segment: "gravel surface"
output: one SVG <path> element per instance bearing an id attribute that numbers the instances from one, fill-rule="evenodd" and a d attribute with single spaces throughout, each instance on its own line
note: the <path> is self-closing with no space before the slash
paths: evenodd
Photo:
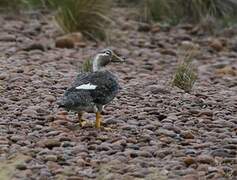
<path id="1" fill-rule="evenodd" d="M 200 32 L 195 32 L 194 27 L 187 25 L 168 29 L 155 26 L 148 27 L 135 21 L 125 9 L 114 9 L 114 15 L 122 11 L 123 17 L 115 16 L 116 24 L 111 33 L 111 48 L 126 58 L 127 64 L 110 65 L 108 68 L 118 76 L 122 89 L 118 96 L 109 104 L 105 108 L 103 126 L 111 128 L 111 131 L 99 130 L 90 125 L 80 129 L 75 115 L 57 108 L 57 101 L 76 76 L 82 62 L 93 55 L 99 50 L 107 47 L 105 43 L 95 43 L 87 41 L 83 41 L 73 48 L 55 48 L 55 38 L 60 35 L 50 15 L 33 14 L 17 17 L 6 15 L 0 15 L 0 114 L 0 169 L 1 175 L 11 172 L 14 179 L 66 179 L 70 180 L 91 179 L 126 179 L 182 179 L 186 180 L 205 179 L 237 179 L 237 37 L 232 30 L 227 30 L 215 37 L 204 35 Z M 190 94 L 185 93 L 181 90 L 171 86 L 171 80 L 179 59 L 179 53 L 178 48 L 184 44 L 199 46 L 200 52 L 195 61 L 198 68 L 199 78 Z M 86 114 L 88 122 L 95 123 L 95 114 Z"/>

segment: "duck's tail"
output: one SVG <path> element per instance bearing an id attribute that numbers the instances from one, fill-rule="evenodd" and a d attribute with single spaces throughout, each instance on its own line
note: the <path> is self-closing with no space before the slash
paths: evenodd
<path id="1" fill-rule="evenodd" d="M 57 102 L 58 108 L 65 108 L 66 106 L 66 104 L 64 100 L 63 99 Z"/>

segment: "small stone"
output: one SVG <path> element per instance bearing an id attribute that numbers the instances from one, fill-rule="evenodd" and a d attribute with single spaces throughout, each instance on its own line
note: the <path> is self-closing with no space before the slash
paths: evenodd
<path id="1" fill-rule="evenodd" d="M 16 41 L 16 36 L 11 34 L 0 34 L 0 41 L 6 41 L 11 42 Z"/>
<path id="2" fill-rule="evenodd" d="M 205 110 L 201 111 L 198 115 L 199 116 L 205 116 L 203 115 L 208 116 L 213 116 L 213 111 L 209 110 Z"/>
<path id="3" fill-rule="evenodd" d="M 159 150 L 156 154 L 157 157 L 162 158 L 163 158 L 173 153 L 171 152 L 173 151 L 166 149 L 168 150 Z"/>
<path id="4" fill-rule="evenodd" d="M 43 44 L 39 42 L 32 42 L 32 43 L 23 48 L 23 50 L 27 51 L 38 50 L 45 51 L 45 48 Z"/>
<path id="5" fill-rule="evenodd" d="M 237 69 L 235 67 L 229 66 L 225 66 L 225 67 L 218 69 L 215 71 L 217 75 L 223 76 L 226 75 L 233 76 L 237 76 Z"/>
<path id="6" fill-rule="evenodd" d="M 55 97 L 51 95 L 47 95 L 45 98 L 46 101 L 51 102 L 49 103 L 55 102 L 56 98 Z"/>
<path id="7" fill-rule="evenodd" d="M 84 178 L 83 177 L 75 176 L 70 176 L 72 177 L 68 177 L 67 180 L 84 180 Z"/>
<path id="8" fill-rule="evenodd" d="M 154 94 L 167 94 L 171 92 L 164 86 L 158 85 L 150 85 L 146 87 L 146 91 L 149 91 Z"/>
<path id="9" fill-rule="evenodd" d="M 232 51 L 233 51 L 237 52 L 237 39 L 236 42 L 233 43 L 231 47 Z"/>
<path id="10" fill-rule="evenodd" d="M 187 166 L 191 166 L 189 165 L 196 163 L 196 160 L 194 158 L 190 157 L 186 157 L 184 160 L 184 162 Z"/>
<path id="11" fill-rule="evenodd" d="M 182 176 L 182 180 L 199 180 L 199 178 L 197 174 L 190 174 Z"/>
<path id="12" fill-rule="evenodd" d="M 152 156 L 152 154 L 146 151 L 139 151 L 137 152 L 138 156 L 149 158 L 153 157 Z"/>
<path id="13" fill-rule="evenodd" d="M 225 158 L 226 157 L 235 157 L 236 154 L 231 154 L 231 151 L 229 151 L 225 149 L 215 149 L 217 150 L 213 150 L 211 153 L 211 155 L 215 157 L 216 156 Z"/>
<path id="14" fill-rule="evenodd" d="M 186 155 L 194 155 L 198 152 L 196 150 L 192 149 L 187 149 L 185 152 Z"/>
<path id="15" fill-rule="evenodd" d="M 101 143 L 98 147 L 97 145 L 97 150 L 100 151 L 107 151 L 111 149 L 109 146 L 111 145 L 107 143 Z"/>
<path id="16" fill-rule="evenodd" d="M 46 155 L 44 159 L 47 161 L 51 161 L 56 162 L 58 158 L 57 157 L 56 155 Z"/>
<path id="17" fill-rule="evenodd" d="M 73 47 L 77 44 L 81 44 L 83 39 L 83 37 L 81 33 L 79 32 L 74 32 L 76 33 L 71 33 L 63 36 L 56 39 L 55 44 L 56 47 L 61 48 L 75 48 Z"/>
<path id="18" fill-rule="evenodd" d="M 21 170 L 26 170 L 27 168 L 26 164 L 17 164 L 16 167 L 16 169 Z"/>
<path id="19" fill-rule="evenodd" d="M 156 33 L 160 32 L 161 28 L 160 29 L 160 24 L 154 24 L 151 29 L 151 30 L 152 33 Z"/>
<path id="20" fill-rule="evenodd" d="M 57 38 L 59 39 L 56 39 L 55 46 L 58 48 L 70 48 L 68 49 L 73 48 L 74 48 L 75 45 L 72 39 L 61 38 Z"/>
<path id="21" fill-rule="evenodd" d="M 77 159 L 76 163 L 77 161 L 77 165 L 81 166 L 79 167 L 83 167 L 90 164 L 84 160 L 85 159 L 80 158 L 78 159 Z"/>
<path id="22" fill-rule="evenodd" d="M 52 148 L 54 147 L 58 147 L 62 144 L 61 143 L 59 140 L 55 139 L 46 139 L 48 140 L 44 140 L 40 142 L 39 142 L 41 146 L 46 147 L 51 149 Z"/>
<path id="23" fill-rule="evenodd" d="M 136 130 L 137 128 L 138 127 L 134 125 L 124 124 L 126 125 L 122 126 L 122 129 L 125 130 L 129 131 L 130 130 Z"/>
<path id="24" fill-rule="evenodd" d="M 22 138 L 24 137 L 22 137 L 18 135 L 13 135 L 13 137 L 12 135 L 10 139 L 14 142 L 17 142 L 24 139 Z"/>
<path id="25" fill-rule="evenodd" d="M 217 51 L 221 51 L 223 49 L 223 45 L 221 41 L 217 39 L 213 39 L 210 43 L 210 45 L 209 43 L 210 47 Z"/>
<path id="26" fill-rule="evenodd" d="M 189 131 L 182 131 L 181 134 L 182 137 L 186 139 L 194 139 L 194 135 Z"/>
<path id="27" fill-rule="evenodd" d="M 22 111 L 22 115 L 25 116 L 32 117 L 36 117 L 37 113 L 35 110 L 31 109 L 26 109 Z"/>
<path id="28" fill-rule="evenodd" d="M 209 164 L 215 164 L 215 162 L 214 158 L 208 155 L 200 155 L 197 157 L 197 161 L 200 163 Z"/>
<path id="29" fill-rule="evenodd" d="M 8 78 L 8 74 L 3 72 L 3 73 L 0 74 L 0 80 L 3 80 Z"/>
<path id="30" fill-rule="evenodd" d="M 171 137 L 176 137 L 176 133 L 175 133 L 172 131 L 161 128 L 160 127 L 157 131 L 157 134 L 161 135 L 165 135 Z"/>
<path id="31" fill-rule="evenodd" d="M 143 23 L 139 23 L 138 30 L 140 32 L 147 32 L 151 30 L 151 26 L 149 24 Z"/>
<path id="32" fill-rule="evenodd" d="M 168 49 L 164 49 L 160 51 L 162 55 L 163 54 L 172 56 L 176 56 L 177 54 L 174 50 Z"/>

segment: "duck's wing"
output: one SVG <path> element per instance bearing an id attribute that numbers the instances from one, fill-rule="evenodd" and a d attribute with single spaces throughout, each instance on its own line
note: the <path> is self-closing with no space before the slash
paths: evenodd
<path id="1" fill-rule="evenodd" d="M 115 96 L 118 92 L 119 88 L 120 88 L 118 82 L 117 77 L 110 72 L 108 71 L 100 71 L 89 74 L 86 78 L 83 79 L 84 84 L 90 84 L 91 89 L 92 88 L 94 87 L 95 89 L 89 91 L 94 103 L 102 105 L 104 105 L 110 102 Z"/>
<path id="2" fill-rule="evenodd" d="M 76 89 L 76 87 L 80 86 L 80 85 L 84 84 L 85 80 L 89 73 L 79 73 L 75 81 L 72 84 L 65 92 L 62 99 L 61 100 L 59 104 L 59 106 L 63 107 L 69 110 L 74 109 L 79 106 L 87 106 L 91 103 L 89 102 L 93 102 L 93 100 L 91 96 L 89 91 Z"/>
<path id="3" fill-rule="evenodd" d="M 99 72 L 88 73 L 84 73 L 79 75 L 71 87 L 68 89 L 66 91 L 63 98 L 64 99 L 64 103 L 68 107 L 84 106 L 88 106 L 92 104 L 104 105 L 110 102 L 115 96 L 118 92 L 119 88 L 119 83 L 118 85 L 117 77 L 112 74 L 111 72 L 107 71 L 97 71 Z"/>

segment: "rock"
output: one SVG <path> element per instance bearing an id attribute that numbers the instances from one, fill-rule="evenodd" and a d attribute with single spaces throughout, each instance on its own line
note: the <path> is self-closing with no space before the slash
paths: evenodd
<path id="1" fill-rule="evenodd" d="M 14 136 L 10 136 L 12 137 L 10 138 L 13 142 L 17 142 L 24 139 L 24 137 L 17 135 L 12 135 Z"/>
<path id="2" fill-rule="evenodd" d="M 168 49 L 162 49 L 160 52 L 160 53 L 165 55 L 176 56 L 177 54 L 174 50 Z"/>
<path id="3" fill-rule="evenodd" d="M 137 128 L 137 126 L 133 125 L 126 124 L 122 126 L 122 129 L 125 130 L 136 130 Z"/>
<path id="4" fill-rule="evenodd" d="M 64 38 L 58 38 L 57 40 L 56 38 L 55 46 L 58 48 L 74 48 L 75 44 L 74 44 L 73 40 Z"/>
<path id="5" fill-rule="evenodd" d="M 213 111 L 209 110 L 201 110 L 203 111 L 199 112 L 198 116 L 211 116 L 212 118 L 213 114 Z"/>
<path id="6" fill-rule="evenodd" d="M 133 25 L 131 23 L 127 22 L 123 22 L 121 25 L 122 30 L 129 30 L 134 29 Z"/>
<path id="7" fill-rule="evenodd" d="M 49 177 L 53 175 L 47 170 L 43 168 L 44 169 L 40 169 L 40 173 L 39 178 L 41 180 L 47 179 Z"/>
<path id="8" fill-rule="evenodd" d="M 196 160 L 192 157 L 187 157 L 184 159 L 184 163 L 188 166 L 192 165 L 192 164 L 196 163 Z"/>
<path id="9" fill-rule="evenodd" d="M 157 133 L 157 134 L 161 135 L 165 135 L 171 137 L 176 137 L 176 133 L 175 133 L 172 131 L 161 128 L 160 128 L 156 131 Z"/>
<path id="10" fill-rule="evenodd" d="M 237 166 L 235 164 L 235 167 L 232 173 L 233 176 L 237 176 Z"/>
<path id="11" fill-rule="evenodd" d="M 56 162 L 58 158 L 57 157 L 56 155 L 47 155 L 43 158 L 47 161 L 51 161 Z"/>
<path id="12" fill-rule="evenodd" d="M 101 143 L 98 147 L 97 145 L 97 150 L 100 151 L 107 151 L 111 149 L 111 147 L 110 149 L 111 144 L 105 143 Z"/>
<path id="13" fill-rule="evenodd" d="M 216 74 L 222 76 L 226 75 L 233 76 L 237 76 L 237 69 L 231 66 L 226 66 L 220 69 L 217 69 L 216 72 Z"/>
<path id="14" fill-rule="evenodd" d="M 26 164 L 22 163 L 20 164 L 18 164 L 16 165 L 16 169 L 21 170 L 26 170 L 27 168 Z"/>
<path id="15" fill-rule="evenodd" d="M 81 33 L 77 32 L 75 33 L 73 33 L 65 35 L 56 39 L 55 44 L 56 47 L 61 48 L 74 48 L 74 46 L 78 43 L 82 43 L 83 37 Z"/>
<path id="16" fill-rule="evenodd" d="M 127 157 L 135 158 L 138 157 L 138 151 L 134 150 L 126 150 L 124 153 L 126 156 Z"/>
<path id="17" fill-rule="evenodd" d="M 146 90 L 149 91 L 154 94 L 167 94 L 171 92 L 167 89 L 168 88 L 160 85 L 150 85 L 146 87 Z"/>
<path id="18" fill-rule="evenodd" d="M 52 149 L 54 147 L 58 147 L 62 144 L 61 143 L 59 140 L 55 139 L 46 139 L 48 140 L 43 140 L 39 142 L 40 145 L 44 147 L 46 147 L 50 149 Z"/>
<path id="19" fill-rule="evenodd" d="M 168 149 L 166 150 L 158 150 L 158 152 L 156 152 L 156 156 L 160 158 L 163 158 L 169 155 L 170 154 L 172 154 L 172 151 Z"/>
<path id="20" fill-rule="evenodd" d="M 146 64 L 140 67 L 144 68 L 143 69 L 151 71 L 154 69 L 154 66 L 150 64 Z"/>
<path id="21" fill-rule="evenodd" d="M 149 158 L 151 158 L 153 155 L 150 153 L 146 151 L 139 151 L 137 152 L 138 156 Z"/>
<path id="22" fill-rule="evenodd" d="M 7 73 L 3 72 L 0 74 L 0 80 L 4 80 L 8 78 L 9 76 Z"/>
<path id="23" fill-rule="evenodd" d="M 156 24 L 152 25 L 151 31 L 152 33 L 156 33 L 160 32 L 161 29 L 160 24 Z"/>
<path id="24" fill-rule="evenodd" d="M 182 180 L 199 180 L 199 178 L 197 174 L 190 174 L 182 176 Z"/>
<path id="25" fill-rule="evenodd" d="M 0 41 L 4 41 L 11 42 L 16 41 L 16 36 L 11 34 L 7 34 L 3 33 L 5 34 L 0 34 Z"/>
<path id="26" fill-rule="evenodd" d="M 194 139 L 194 135 L 189 131 L 181 131 L 181 137 L 182 137 L 186 139 Z"/>
<path id="27" fill-rule="evenodd" d="M 199 50 L 200 49 L 199 45 L 194 43 L 191 41 L 182 41 L 181 46 L 180 48 L 184 51 L 189 51 L 192 50 L 190 51 Z"/>
<path id="28" fill-rule="evenodd" d="M 45 47 L 42 43 L 38 42 L 33 42 L 27 45 L 27 46 L 22 49 L 26 51 L 38 50 L 45 51 L 46 48 Z"/>
<path id="29" fill-rule="evenodd" d="M 84 180 L 84 178 L 83 177 L 75 176 L 71 176 L 66 179 L 68 180 Z"/>
<path id="30" fill-rule="evenodd" d="M 26 109 L 22 111 L 22 115 L 25 116 L 32 117 L 36 117 L 37 115 L 37 114 L 36 110 L 30 109 Z"/>
<path id="31" fill-rule="evenodd" d="M 140 32 L 147 32 L 151 30 L 151 26 L 149 24 L 145 23 L 139 23 L 138 30 Z"/>
<path id="32" fill-rule="evenodd" d="M 228 138 L 224 140 L 230 144 L 234 144 L 237 145 L 237 137 L 232 137 L 234 138 Z"/>
<path id="33" fill-rule="evenodd" d="M 186 34 L 185 36 L 184 34 L 182 35 L 176 36 L 175 39 L 177 41 L 190 41 L 191 42 L 192 41 L 192 37 L 191 36 Z"/>
<path id="34" fill-rule="evenodd" d="M 231 47 L 232 51 L 233 51 L 237 52 L 237 40 L 236 38 L 236 42 L 233 43 Z"/>
<path id="35" fill-rule="evenodd" d="M 192 149 L 186 149 L 185 154 L 188 155 L 194 155 L 198 152 L 196 150 Z"/>
<path id="36" fill-rule="evenodd" d="M 211 42 L 209 44 L 210 47 L 217 51 L 219 51 L 223 50 L 224 46 L 223 48 L 223 45 L 221 41 L 217 39 L 215 39 L 211 40 Z"/>
<path id="37" fill-rule="evenodd" d="M 229 151 L 225 149 L 215 149 L 217 150 L 213 150 L 211 153 L 211 155 L 215 157 L 216 156 L 225 158 L 226 157 L 231 157 L 229 158 L 234 157 L 236 156 L 236 153 L 232 154 L 231 153 L 230 149 Z"/>
<path id="38" fill-rule="evenodd" d="M 56 101 L 56 98 L 52 95 L 47 95 L 45 98 L 45 100 L 51 103 Z"/>
<path id="39" fill-rule="evenodd" d="M 208 155 L 201 155 L 197 156 L 197 162 L 206 164 L 210 164 L 214 165 L 215 163 L 215 161 L 213 157 Z"/>
<path id="40" fill-rule="evenodd" d="M 49 169 L 52 173 L 54 173 L 63 168 L 56 162 L 50 161 L 49 161 L 46 163 Z"/>
<path id="41" fill-rule="evenodd" d="M 83 159 L 82 158 L 78 158 L 76 162 L 77 162 L 77 164 L 81 167 L 85 167 L 87 165 L 91 165 Z"/>
<path id="42" fill-rule="evenodd" d="M 67 141 L 66 141 L 62 143 L 62 147 L 71 147 L 75 146 L 75 143 Z"/>

